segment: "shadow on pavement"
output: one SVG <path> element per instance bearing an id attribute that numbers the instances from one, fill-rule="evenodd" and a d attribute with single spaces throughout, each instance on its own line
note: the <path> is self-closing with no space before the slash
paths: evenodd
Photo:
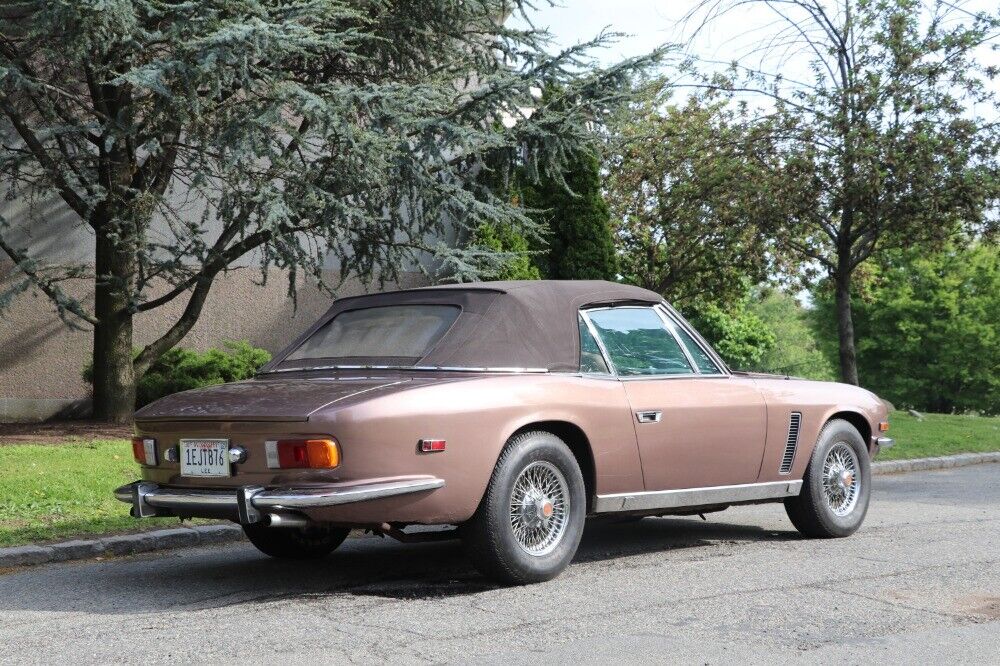
<path id="1" fill-rule="evenodd" d="M 474 571 L 458 541 L 406 545 L 379 537 L 350 539 L 327 559 L 319 561 L 278 561 L 260 554 L 248 544 L 174 551 L 163 554 L 37 567 L 0 577 L 0 611 L 19 609 L 43 612 L 80 611 L 113 614 L 212 609 L 233 605 L 321 599 L 345 595 L 394 599 L 433 599 L 475 594 L 499 587 Z M 641 520 L 590 519 L 574 564 L 620 559 L 639 554 L 662 553 L 665 557 L 715 543 L 730 543 L 798 540 L 795 531 L 777 532 L 752 526 L 669 518 L 649 518 Z M 564 576 L 574 574 L 572 565 Z M 616 566 L 628 566 L 628 562 L 618 562 Z"/>

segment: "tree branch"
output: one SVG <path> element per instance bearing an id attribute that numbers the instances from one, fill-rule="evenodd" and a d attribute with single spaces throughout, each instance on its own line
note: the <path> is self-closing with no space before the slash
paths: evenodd
<path id="1" fill-rule="evenodd" d="M 80 327 L 66 317 L 64 313 L 69 312 L 95 327 L 99 324 L 98 320 L 87 312 L 80 306 L 79 302 L 65 294 L 56 283 L 57 279 L 43 277 L 34 267 L 36 262 L 23 252 L 16 249 L 0 237 L 0 247 L 15 263 L 20 271 L 24 273 L 36 287 L 48 297 L 56 307 L 62 320 L 69 326 L 79 329 Z"/>
<path id="2" fill-rule="evenodd" d="M 183 313 L 170 329 L 162 336 L 145 347 L 134 360 L 133 366 L 136 377 L 141 377 L 161 355 L 177 344 L 190 330 L 198 320 L 214 281 L 213 276 L 200 279 L 191 296 Z"/>
<path id="3" fill-rule="evenodd" d="M 89 213 L 89 208 L 82 197 L 69 185 L 53 160 L 35 134 L 25 123 L 6 95 L 0 95 L 0 108 L 11 122 L 18 134 L 55 184 L 60 195 L 63 199 L 81 218 L 86 219 Z"/>
<path id="4" fill-rule="evenodd" d="M 834 270 L 835 266 L 831 261 L 804 245 L 793 240 L 787 238 L 780 242 L 783 242 L 794 250 L 810 258 L 819 262 L 830 271 Z"/>

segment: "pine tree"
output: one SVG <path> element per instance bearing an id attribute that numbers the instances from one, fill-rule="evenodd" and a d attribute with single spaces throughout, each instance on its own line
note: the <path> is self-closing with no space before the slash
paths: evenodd
<path id="1" fill-rule="evenodd" d="M 259 257 L 263 274 L 271 267 L 287 270 L 292 294 L 299 274 L 309 274 L 324 287 L 322 268 L 328 257 L 340 260 L 343 276 L 391 280 L 427 252 L 461 280 L 475 275 L 478 257 L 495 253 L 487 248 L 450 247 L 440 239 L 473 231 L 485 222 L 529 230 L 536 224 L 524 211 L 471 178 L 489 152 L 518 153 L 546 170 L 562 170 L 566 157 L 592 141 L 588 128 L 628 96 L 628 80 L 647 59 L 634 59 L 606 69 L 590 68 L 586 51 L 607 41 L 607 35 L 552 56 L 547 33 L 504 25 L 509 12 L 528 12 L 531 3 L 520 0 L 429 0 L 418 3 L 375 0 L 200 0 L 194 2 L 77 0 L 0 3 L 0 181 L 4 195 L 37 202 L 59 199 L 95 237 L 95 265 L 51 265 L 21 244 L 21 237 L 0 215 L 0 248 L 24 274 L 23 286 L 43 293 L 68 324 L 93 329 L 94 405 L 96 417 L 119 422 L 131 418 L 137 380 L 197 322 L 216 277 L 245 255 Z M 181 312 L 172 326 L 133 357 L 133 316 L 165 306 Z M 558 90 L 545 113 L 506 122 L 517 110 L 534 106 L 539 84 Z M 71 277 L 94 281 L 94 307 L 72 298 L 59 284 Z M 38 215 L 38 227 L 59 223 Z M 192 205 L 207 212 L 203 217 L 190 215 Z M 38 236 L 61 231 L 39 227 Z"/>
<path id="2" fill-rule="evenodd" d="M 535 183 L 527 182 L 521 186 L 522 202 L 525 207 L 534 210 L 532 217 L 547 229 L 542 232 L 548 245 L 542 247 L 537 260 L 543 275 L 550 279 L 591 279 L 614 280 L 617 274 L 617 264 L 608 208 L 601 191 L 600 162 L 592 151 L 578 151 L 569 158 L 564 169 L 557 174 L 545 173 Z"/>

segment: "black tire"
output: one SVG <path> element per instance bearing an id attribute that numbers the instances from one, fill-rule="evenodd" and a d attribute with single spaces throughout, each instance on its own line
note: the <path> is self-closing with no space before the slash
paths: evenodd
<path id="1" fill-rule="evenodd" d="M 300 528 L 284 527 L 271 527 L 254 524 L 252 525 L 243 525 L 243 531 L 252 544 L 263 553 L 272 557 L 286 559 L 321 559 L 341 545 L 351 531 L 347 528 L 319 524 Z"/>
<path id="2" fill-rule="evenodd" d="M 476 568 L 485 576 L 503 584 L 518 585 L 547 581 L 555 577 L 567 567 L 576 552 L 582 535 L 586 512 L 586 494 L 584 481 L 578 463 L 565 443 L 553 434 L 541 430 L 519 434 L 508 441 L 497 462 L 485 494 L 474 516 L 461 527 L 463 542 Z M 549 534 L 552 541 L 543 547 L 541 543 L 533 555 L 516 537 L 511 514 L 512 499 L 517 481 L 523 472 L 538 473 L 553 483 L 552 500 L 547 494 L 539 502 L 519 504 L 528 511 L 529 504 L 539 511 L 530 518 L 539 521 L 541 533 Z M 561 504 L 557 501 L 561 496 L 566 499 Z M 555 512 L 543 517 L 551 509 Z"/>
<path id="3" fill-rule="evenodd" d="M 803 486 L 800 495 L 785 500 L 786 513 L 797 530 L 805 536 L 813 538 L 835 538 L 850 536 L 860 527 L 866 515 L 870 501 L 871 473 L 869 453 L 858 430 L 847 421 L 835 419 L 828 422 L 821 431 L 803 479 Z M 831 450 L 837 448 L 839 453 L 847 454 L 843 447 L 849 448 L 853 453 L 857 468 L 850 476 L 852 480 L 856 479 L 860 487 L 856 489 L 854 503 L 846 502 L 837 511 L 828 498 L 824 485 L 824 467 Z"/>

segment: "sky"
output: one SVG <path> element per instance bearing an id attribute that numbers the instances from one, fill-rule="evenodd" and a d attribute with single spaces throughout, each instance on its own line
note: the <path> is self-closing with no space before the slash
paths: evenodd
<path id="1" fill-rule="evenodd" d="M 664 43 L 686 43 L 694 30 L 696 21 L 683 22 L 685 17 L 697 4 L 697 0 L 558 0 L 559 5 L 549 6 L 546 0 L 534 0 L 537 9 L 528 15 L 536 27 L 548 28 L 554 39 L 554 47 L 564 47 L 591 39 L 605 28 L 628 34 L 615 44 L 594 54 L 602 64 L 609 64 L 626 57 L 641 55 Z M 764 5 L 755 3 L 727 13 L 700 32 L 687 48 L 693 54 L 702 59 L 727 63 L 736 58 L 742 58 L 760 46 L 765 38 L 784 25 L 776 23 L 778 17 Z M 779 71 L 788 79 L 807 80 L 811 77 L 808 58 L 800 55 L 784 60 L 773 59 L 763 64 L 768 71 Z M 997 11 L 997 0 L 956 0 L 965 9 L 971 11 Z M 983 61 L 1000 66 L 1000 51 L 982 48 L 978 54 Z M 518 25 L 524 25 L 515 15 L 509 20 Z M 993 87 L 1000 94 L 1000 78 Z M 746 60 L 747 64 L 759 62 L 759 58 Z"/>

